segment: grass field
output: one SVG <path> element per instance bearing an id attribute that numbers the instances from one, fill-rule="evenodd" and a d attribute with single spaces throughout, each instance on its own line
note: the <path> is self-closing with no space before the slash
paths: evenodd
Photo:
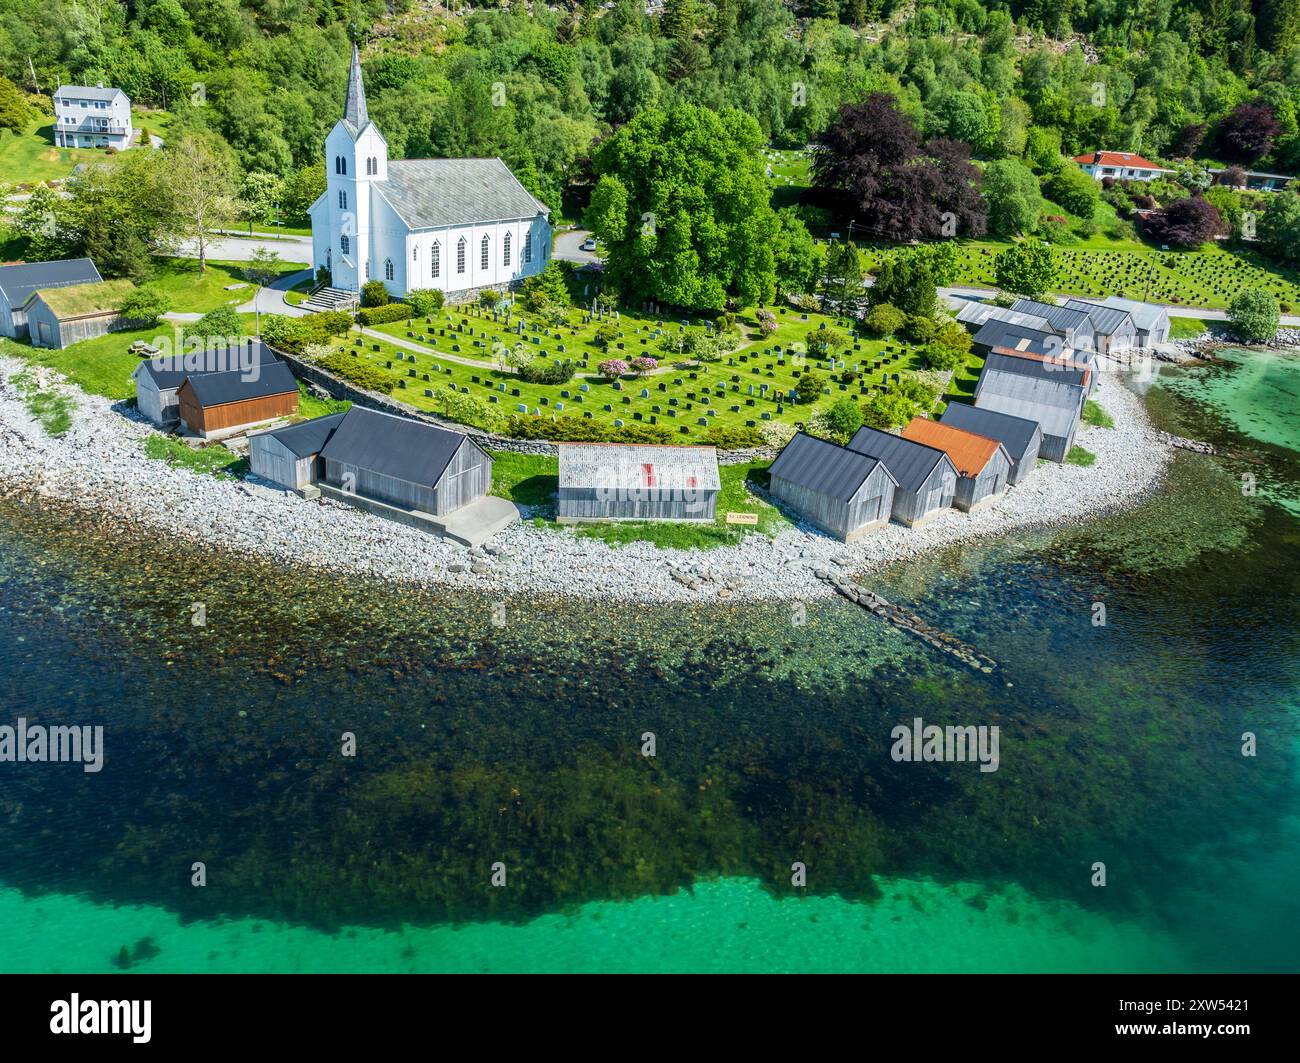
<path id="1" fill-rule="evenodd" d="M 77 164 L 101 160 L 106 157 L 104 149 L 85 149 L 57 148 L 54 143 L 52 118 L 42 117 L 32 122 L 25 133 L 17 135 L 7 130 L 0 130 L 0 183 L 11 185 L 27 184 L 68 178 Z M 166 112 L 133 109 L 133 123 L 136 129 L 143 129 L 164 137 L 171 116 Z"/>
<path id="2" fill-rule="evenodd" d="M 738 543 L 749 534 L 775 535 L 790 524 L 778 509 L 748 493 L 746 484 L 753 478 L 761 478 L 767 462 L 720 466 L 721 483 L 715 520 L 708 522 L 614 522 L 571 526 L 577 535 L 601 540 L 615 546 L 636 542 L 650 542 L 660 547 L 709 549 Z M 555 498 L 558 487 L 558 459 L 551 457 L 524 455 L 508 452 L 494 452 L 492 493 L 533 510 L 533 517 L 538 526 L 560 529 L 555 520 Z M 757 525 L 736 525 L 725 522 L 727 512 L 756 514 Z"/>
<path id="3" fill-rule="evenodd" d="M 818 314 L 802 315 L 793 309 L 777 310 L 778 331 L 760 339 L 756 319 L 745 313 L 739 317 L 743 346 L 720 362 L 707 365 L 680 365 L 640 378 L 609 381 L 597 373 L 597 364 L 608 358 L 631 359 L 645 353 L 666 365 L 669 358 L 653 334 L 659 323 L 641 315 L 622 313 L 620 345 L 607 352 L 594 341 L 595 323 L 581 324 L 579 311 L 571 311 L 566 327 L 525 332 L 523 338 L 474 308 L 459 308 L 436 317 L 382 327 L 382 334 L 415 345 L 416 351 L 373 335 L 352 336 L 337 343 L 359 359 L 394 374 L 394 396 L 416 407 L 446 414 L 436 397 L 424 393 L 451 386 L 510 416 L 576 415 L 616 427 L 618 422 L 668 425 L 683 442 L 697 440 L 713 427 L 757 427 L 768 421 L 800 422 L 844 395 L 858 399 L 883 386 L 882 375 L 912 373 L 922 368 L 921 352 L 899 341 L 882 341 L 853 334 L 853 347 L 834 371 L 863 374 L 851 383 L 829 378 L 825 364 L 814 365 L 791 350 L 809 332 L 823 326 L 849 333 L 848 323 Z M 536 358 L 572 359 L 577 371 L 572 381 L 562 386 L 527 383 L 491 364 L 491 348 L 498 338 L 512 347 L 523 340 L 536 351 Z M 792 404 L 787 398 L 809 367 L 827 375 L 821 399 L 813 404 Z M 482 367 L 449 361 L 446 354 L 483 361 Z M 663 322 L 664 333 L 670 335 L 681 323 Z"/>
<path id="4" fill-rule="evenodd" d="M 204 313 L 223 305 L 241 305 L 252 300 L 257 287 L 244 277 L 242 271 L 246 263 L 216 260 L 209 260 L 205 274 L 199 274 L 197 259 L 160 257 L 154 259 L 153 275 L 145 282 L 170 296 L 174 312 Z M 306 268 L 305 264 L 284 262 L 276 264 L 278 275 L 292 274 Z M 233 290 L 227 290 L 228 285 L 243 285 Z"/>

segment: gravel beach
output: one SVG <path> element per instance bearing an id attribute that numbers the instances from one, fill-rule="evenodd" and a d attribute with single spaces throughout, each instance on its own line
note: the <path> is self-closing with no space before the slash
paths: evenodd
<path id="1" fill-rule="evenodd" d="M 887 562 L 925 555 L 945 546 L 1031 526 L 1071 524 L 1135 502 L 1156 488 L 1173 454 L 1146 417 L 1141 400 L 1106 373 L 1094 398 L 1115 420 L 1113 429 L 1082 427 L 1076 443 L 1097 455 L 1092 468 L 1042 462 L 1032 478 L 974 517 L 951 509 L 919 531 L 892 525 L 848 547 L 806 526 L 784 530 L 775 540 L 755 533 L 736 546 L 676 552 L 641 543 L 617 547 L 564 530 L 514 524 L 480 551 L 469 550 L 328 500 L 308 501 L 260 482 L 198 475 L 143 455 L 144 440 L 154 431 L 129 405 L 86 394 L 49 370 L 31 368 L 13 358 L 0 358 L 0 491 L 58 499 L 126 521 L 141 532 L 250 553 L 302 566 L 433 586 L 455 586 L 502 594 L 549 594 L 629 601 L 804 600 L 836 593 L 815 572 L 832 565 L 846 574 L 861 574 Z M 9 378 L 26 369 L 44 388 L 66 392 L 76 406 L 71 429 L 62 438 L 52 439 L 30 415 Z"/>

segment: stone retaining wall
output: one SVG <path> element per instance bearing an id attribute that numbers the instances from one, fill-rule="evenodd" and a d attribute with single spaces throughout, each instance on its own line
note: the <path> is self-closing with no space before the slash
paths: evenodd
<path id="1" fill-rule="evenodd" d="M 362 407 L 424 421 L 468 436 L 487 449 L 533 455 L 558 457 L 558 446 L 551 441 L 518 439 L 503 436 L 442 418 L 385 395 L 365 390 L 291 353 L 272 348 L 292 369 L 296 377 L 318 386 L 335 399 L 348 400 Z M 761 447 L 728 450 L 718 449 L 718 463 L 725 465 L 756 461 L 772 461 L 779 449 Z"/>

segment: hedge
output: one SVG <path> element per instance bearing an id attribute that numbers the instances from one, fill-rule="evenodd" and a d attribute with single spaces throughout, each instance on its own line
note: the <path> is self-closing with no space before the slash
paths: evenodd
<path id="1" fill-rule="evenodd" d="M 528 383 L 558 386 L 568 383 L 574 375 L 574 365 L 568 361 L 557 364 L 553 361 L 539 359 L 521 366 L 517 372 L 519 378 Z"/>
<path id="2" fill-rule="evenodd" d="M 670 429 L 664 426 L 637 424 L 616 427 L 579 417 L 565 416 L 556 419 L 528 418 L 515 415 L 511 417 L 506 428 L 506 434 L 514 438 L 566 442 L 614 442 L 655 444 L 672 442 L 676 438 Z"/>
<path id="3" fill-rule="evenodd" d="M 413 307 L 408 304 L 398 302 L 377 307 L 363 308 L 357 312 L 356 319 L 362 326 L 371 326 L 411 318 L 417 315 Z"/>
<path id="4" fill-rule="evenodd" d="M 702 442 L 723 449 L 737 449 L 764 446 L 765 439 L 757 427 L 739 426 L 735 427 L 713 426 L 703 433 Z"/>
<path id="5" fill-rule="evenodd" d="M 371 365 L 343 351 L 338 351 L 320 359 L 316 364 L 322 368 L 364 389 L 390 395 L 394 387 L 393 377 L 387 372 Z"/>

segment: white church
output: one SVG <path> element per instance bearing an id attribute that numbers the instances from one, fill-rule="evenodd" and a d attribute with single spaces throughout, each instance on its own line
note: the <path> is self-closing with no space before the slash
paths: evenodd
<path id="1" fill-rule="evenodd" d="M 354 44 L 344 114 L 326 138 L 326 191 L 310 207 L 315 267 L 328 269 L 332 289 L 356 293 L 367 280 L 381 279 L 391 294 L 399 297 L 414 289 L 441 289 L 450 301 L 463 301 L 485 288 L 501 288 L 542 271 L 550 255 L 552 233 L 546 206 L 529 194 L 500 158 L 389 160 L 386 139 L 368 116 L 358 50 Z"/>

